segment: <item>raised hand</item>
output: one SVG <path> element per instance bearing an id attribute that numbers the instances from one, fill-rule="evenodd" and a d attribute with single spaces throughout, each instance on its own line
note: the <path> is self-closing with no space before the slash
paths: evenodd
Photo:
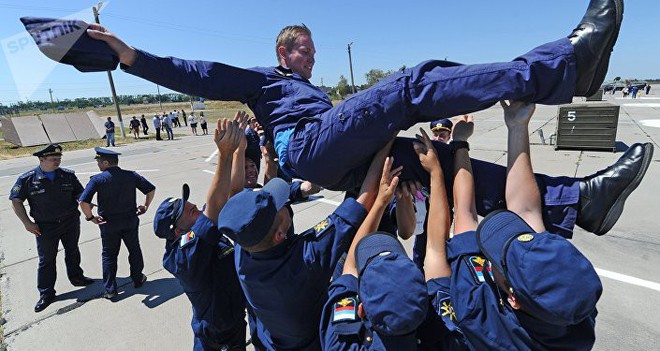
<path id="1" fill-rule="evenodd" d="M 504 113 L 505 122 L 508 128 L 519 126 L 527 126 L 535 110 L 535 104 L 518 101 L 509 101 L 508 105 L 505 101 L 500 101 L 501 106 L 503 107 Z"/>
<path id="2" fill-rule="evenodd" d="M 389 203 L 392 199 L 397 188 L 399 181 L 399 177 L 398 177 L 401 173 L 403 167 L 402 166 L 392 169 L 393 161 L 393 157 L 387 157 L 384 162 L 383 166 L 382 171 L 377 199 L 379 201 L 384 205 Z"/>
<path id="3" fill-rule="evenodd" d="M 231 121 L 227 119 L 222 120 L 218 120 L 216 129 L 214 133 L 214 141 L 219 151 L 223 155 L 231 155 L 238 147 L 241 141 L 241 138 L 245 139 L 244 132 L 240 128 L 238 122 Z"/>
<path id="4" fill-rule="evenodd" d="M 454 124 L 452 131 L 452 140 L 461 141 L 467 141 L 473 133 L 474 129 L 473 115 L 462 115 L 464 116 L 457 117 L 452 120 Z"/>
<path id="5" fill-rule="evenodd" d="M 135 61 L 137 54 L 135 50 L 102 26 L 98 24 L 89 24 L 89 28 L 87 30 L 87 34 L 94 39 L 106 42 L 115 52 L 118 56 L 121 63 L 131 66 Z"/>
<path id="6" fill-rule="evenodd" d="M 440 172 L 441 174 L 441 169 L 438 158 L 437 153 L 427 133 L 421 128 L 420 129 L 421 135 L 417 134 L 416 138 L 420 141 L 413 144 L 414 149 L 418 156 L 421 164 L 424 169 L 429 173 Z"/>

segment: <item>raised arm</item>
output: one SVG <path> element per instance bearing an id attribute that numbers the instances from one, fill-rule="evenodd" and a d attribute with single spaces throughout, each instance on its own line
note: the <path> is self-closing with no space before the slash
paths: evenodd
<path id="1" fill-rule="evenodd" d="M 245 152 L 247 145 L 247 139 L 243 133 L 238 147 L 234 153 L 233 157 L 231 175 L 231 196 L 241 191 L 245 188 Z M 247 124 L 248 115 L 244 110 L 236 113 L 234 120 L 242 131 L 244 131 Z"/>
<path id="2" fill-rule="evenodd" d="M 416 226 L 416 219 L 415 209 L 413 201 L 413 197 L 421 187 L 421 185 L 418 181 L 411 180 L 400 183 L 396 190 L 396 206 L 395 211 L 398 236 L 405 240 L 409 239 L 414 233 Z"/>
<path id="3" fill-rule="evenodd" d="M 450 224 L 451 224 L 447 196 L 444 181 L 444 177 L 435 148 L 426 132 L 420 127 L 421 135 L 416 135 L 421 143 L 415 143 L 414 146 L 416 152 L 424 169 L 430 174 L 430 192 L 429 207 L 427 227 L 427 237 L 426 254 L 424 262 L 424 268 L 425 278 L 427 281 L 435 278 L 446 277 L 450 276 L 451 272 L 446 253 L 446 242 L 448 239 Z"/>
<path id="4" fill-rule="evenodd" d="M 204 97 L 210 99 L 228 101 L 239 101 L 244 103 L 261 93 L 261 88 L 266 85 L 267 76 L 260 72 L 235 67 L 215 62 L 185 60 L 172 57 L 160 57 L 135 49 L 127 44 L 103 27 L 96 24 L 90 24 L 90 28 L 86 31 L 91 38 L 104 41 L 116 52 L 126 72 L 171 89 L 185 94 Z"/>
<path id="5" fill-rule="evenodd" d="M 454 208 L 455 217 L 454 220 L 454 233 L 457 234 L 476 229 L 478 220 L 475 199 L 475 187 L 470 158 L 469 157 L 469 149 L 466 144 L 474 129 L 473 118 L 470 114 L 455 119 L 452 133 L 453 147 L 455 151 L 454 156 L 454 181 L 453 186 Z"/>
<path id="6" fill-rule="evenodd" d="M 540 192 L 533 173 L 530 155 L 528 124 L 535 110 L 535 104 L 513 101 L 508 104 L 501 100 L 508 132 L 507 176 L 506 181 L 505 197 L 508 209 L 522 217 L 537 233 L 545 230 L 542 218 Z"/>
<path id="7" fill-rule="evenodd" d="M 384 162 L 380 180 L 378 194 L 374 203 L 367 216 L 359 228 L 349 248 L 343 268 L 343 274 L 351 274 L 357 277 L 358 275 L 355 260 L 355 249 L 358 242 L 367 235 L 377 230 L 379 224 L 385 209 L 392 199 L 399 180 L 398 176 L 401 172 L 402 166 L 393 170 L 391 169 L 393 161 L 392 157 L 387 157 Z M 389 153 L 390 142 L 386 148 Z M 382 158 L 382 151 L 380 153 Z"/>
<path id="8" fill-rule="evenodd" d="M 203 214 L 215 223 L 217 222 L 217 218 L 220 211 L 229 198 L 230 188 L 231 167 L 233 158 L 234 151 L 238 148 L 241 138 L 244 138 L 243 132 L 241 131 L 237 122 L 230 121 L 226 119 L 222 120 L 219 119 L 214 134 L 214 141 L 218 149 L 218 160 L 215 173 L 207 194 L 206 207 Z"/>

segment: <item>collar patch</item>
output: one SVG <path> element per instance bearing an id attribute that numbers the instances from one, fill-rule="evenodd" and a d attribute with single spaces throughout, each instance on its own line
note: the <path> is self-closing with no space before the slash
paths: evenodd
<path id="1" fill-rule="evenodd" d="M 191 230 L 191 231 L 181 236 L 180 243 L 180 247 L 183 248 L 191 244 L 196 238 L 194 231 Z"/>

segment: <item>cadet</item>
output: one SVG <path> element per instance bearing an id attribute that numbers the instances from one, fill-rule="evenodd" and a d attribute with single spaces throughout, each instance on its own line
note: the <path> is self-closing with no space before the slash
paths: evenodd
<path id="1" fill-rule="evenodd" d="M 163 257 L 163 266 L 178 279 L 192 305 L 193 315 L 191 324 L 194 334 L 194 350 L 246 350 L 245 298 L 238 280 L 234 263 L 234 251 L 233 244 L 217 230 L 217 220 L 220 210 L 228 200 L 230 193 L 230 178 L 232 166 L 232 157 L 240 139 L 244 139 L 243 132 L 238 125 L 219 121 L 214 140 L 218 149 L 218 164 L 215 177 L 207 193 L 206 204 L 202 212 L 193 204 L 187 201 L 190 190 L 187 184 L 184 184 L 181 198 L 168 198 L 159 206 L 154 219 L 154 230 L 157 236 L 166 240 L 165 253 Z"/>
<path id="2" fill-rule="evenodd" d="M 468 120 L 456 124 L 454 134 L 456 157 L 454 187 L 455 211 L 455 236 L 447 243 L 446 256 L 443 250 L 449 223 L 441 224 L 442 230 L 433 231 L 429 222 L 429 239 L 425 264 L 430 295 L 435 301 L 436 321 L 442 321 L 454 342 L 454 348 L 530 350 L 559 349 L 589 350 L 593 347 L 596 310 L 596 304 L 602 292 L 601 283 L 591 263 L 571 244 L 563 237 L 546 231 L 543 224 L 540 193 L 531 167 L 528 131 L 528 123 L 534 110 L 534 105 L 517 102 L 503 103 L 508 133 L 508 154 L 506 192 L 507 209 L 489 214 L 477 227 L 477 214 L 474 208 L 474 180 L 469 160 L 467 139 L 473 131 Z M 646 148 L 641 145 L 633 145 L 631 149 Z M 459 138 L 456 132 L 459 128 L 464 130 Z M 431 152 L 432 158 L 438 159 L 435 153 Z M 426 150 L 431 142 L 426 139 Z M 436 329 L 435 335 L 443 334 Z"/>
<path id="3" fill-rule="evenodd" d="M 39 166 L 21 175 L 17 180 L 11 190 L 9 198 L 12 202 L 14 211 L 25 227 L 27 231 L 35 235 L 39 260 L 37 275 L 37 286 L 40 294 L 40 298 L 34 309 L 36 313 L 42 311 L 54 301 L 56 293 L 54 287 L 56 279 L 56 258 L 60 240 L 63 244 L 68 278 L 73 286 L 84 286 L 94 283 L 91 279 L 85 277 L 80 266 L 81 258 L 78 244 L 80 233 L 80 213 L 77 208 L 77 199 L 84 189 L 72 170 L 60 168 L 62 153 L 62 147 L 56 144 L 52 144 L 32 155 L 39 157 Z M 30 209 L 30 214 L 34 222 L 28 217 L 24 204 L 27 198 Z"/>
<path id="4" fill-rule="evenodd" d="M 136 172 L 122 169 L 118 166 L 118 157 L 120 153 L 97 147 L 95 158 L 101 174 L 93 175 L 80 197 L 80 207 L 87 220 L 99 225 L 102 242 L 102 252 L 103 278 L 105 290 L 104 297 L 112 300 L 117 294 L 116 274 L 117 270 L 117 258 L 122 240 L 125 244 L 129 253 L 130 275 L 135 287 L 139 288 L 146 282 L 147 278 L 142 272 L 144 265 L 138 237 L 139 221 L 138 216 L 145 213 L 153 199 L 156 187 Z M 146 197 L 144 204 L 137 207 L 136 200 L 136 189 L 141 191 Z M 98 213 L 95 217 L 92 211 L 92 199 L 97 193 Z"/>
<path id="5" fill-rule="evenodd" d="M 416 329 L 422 323 L 427 312 L 426 286 L 422 273 L 408 257 L 402 245 L 393 234 L 382 232 L 372 233 L 378 226 L 384 212 L 390 202 L 398 183 L 398 174 L 402 169 L 391 170 L 392 159 L 388 157 L 383 168 L 378 195 L 375 203 L 354 238 L 346 256 L 342 275 L 333 281 L 329 289 L 329 297 L 323 311 L 320 330 L 323 350 L 415 350 L 417 346 Z"/>
<path id="6" fill-rule="evenodd" d="M 352 238 L 375 200 L 384 160 L 390 147 L 386 147 L 375 157 L 357 200 L 348 198 L 328 217 L 312 228 L 298 235 L 292 233 L 292 209 L 286 205 L 291 187 L 281 178 L 273 178 L 259 191 L 245 190 L 230 198 L 218 217 L 218 230 L 235 242 L 236 267 L 241 285 L 246 295 L 253 343 L 257 349 L 277 349 L 320 350 L 319 325 L 322 309 L 327 300 L 327 290 L 332 273 L 341 255 L 345 253 Z"/>

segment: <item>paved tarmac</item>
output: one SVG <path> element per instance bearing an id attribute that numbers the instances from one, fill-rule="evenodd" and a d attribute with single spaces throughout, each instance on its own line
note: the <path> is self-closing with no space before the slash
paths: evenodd
<path id="1" fill-rule="evenodd" d="M 85 289 L 71 286 L 66 278 L 63 251 L 58 256 L 57 301 L 40 314 L 32 311 L 39 296 L 36 287 L 37 252 L 34 237 L 26 231 L 11 209 L 7 196 L 17 176 L 38 165 L 34 157 L 0 161 L 0 208 L 0 288 L 3 298 L 4 331 L 8 350 L 190 350 L 193 338 L 190 326 L 191 308 L 177 281 L 161 265 L 164 242 L 153 235 L 152 220 L 157 205 L 166 197 L 179 195 L 181 182 L 191 184 L 191 201 L 202 205 L 215 165 L 212 154 L 215 149 L 210 136 L 185 136 L 173 141 L 150 141 L 119 146 L 121 167 L 136 170 L 157 186 L 155 202 L 141 219 L 140 236 L 148 282 L 140 289 L 134 289 L 128 276 L 128 264 L 125 247 L 120 252 L 118 278 L 120 295 L 116 303 L 102 298 L 99 228 L 83 220 L 80 246 L 84 273 L 97 281 Z M 660 334 L 660 279 L 656 268 L 660 259 L 660 220 L 657 213 L 660 195 L 660 149 L 656 154 L 642 185 L 629 197 L 622 218 L 606 236 L 597 237 L 576 227 L 573 243 L 591 260 L 601 276 L 605 290 L 599 303 L 596 350 L 657 350 Z M 609 102 L 621 105 L 616 153 L 608 152 L 554 150 L 552 146 L 542 145 L 538 133 L 531 134 L 533 164 L 535 172 L 555 175 L 586 176 L 613 163 L 628 146 L 636 142 L 652 142 L 658 149 L 660 138 L 660 93 L 649 95 L 637 100 L 606 97 Z M 500 106 L 475 114 L 475 134 L 471 140 L 471 156 L 506 165 L 506 131 Z M 332 211 L 343 198 L 343 194 L 325 190 L 313 200 L 294 206 L 297 232 L 314 225 Z M 92 150 L 65 152 L 62 167 L 75 169 L 84 186 L 90 176 L 98 172 Z M 555 130 L 557 107 L 539 105 L 530 127 L 531 132 L 541 127 L 547 140 Z M 174 132 L 191 134 L 186 127 Z M 409 251 L 413 242 L 408 240 L 405 245 Z M 413 136 L 412 130 L 401 135 Z"/>

